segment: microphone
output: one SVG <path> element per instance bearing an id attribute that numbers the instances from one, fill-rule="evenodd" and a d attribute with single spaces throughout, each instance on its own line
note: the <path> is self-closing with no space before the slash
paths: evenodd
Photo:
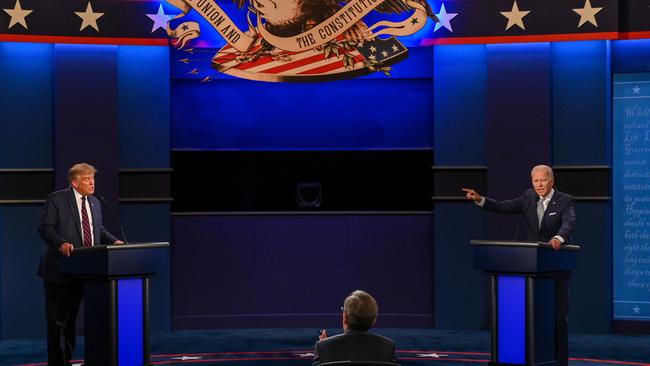
<path id="1" fill-rule="evenodd" d="M 513 239 L 513 241 L 516 241 L 517 239 L 518 234 L 520 226 L 521 220 L 525 217 L 526 213 L 530 207 L 533 203 L 533 202 L 537 204 L 539 202 L 540 198 L 537 194 L 534 200 L 535 201 L 531 201 L 526 208 L 522 213 L 517 223 L 515 233 Z"/>
<path id="2" fill-rule="evenodd" d="M 124 244 L 128 244 L 124 231 L 123 227 L 119 218 L 111 206 L 107 201 L 104 196 L 95 194 L 95 198 L 96 196 L 102 203 L 106 203 L 106 205 L 114 218 L 115 218 L 120 228 L 124 243 Z"/>

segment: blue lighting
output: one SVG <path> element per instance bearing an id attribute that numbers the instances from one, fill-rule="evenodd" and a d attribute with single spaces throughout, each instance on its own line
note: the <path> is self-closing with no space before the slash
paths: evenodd
<path id="1" fill-rule="evenodd" d="M 142 365 L 144 362 L 144 345 L 143 322 L 144 311 L 143 306 L 143 279 L 132 279 L 118 280 L 117 312 L 118 316 L 118 365 Z"/>
<path id="2" fill-rule="evenodd" d="M 52 141 L 51 137 L 52 129 L 53 95 L 52 87 L 54 68 L 52 60 L 53 56 L 53 46 L 49 44 L 0 42 L 0 117 L 2 127 L 0 127 L 0 168 L 43 168 L 52 166 Z"/>
<path id="3" fill-rule="evenodd" d="M 550 46 L 550 42 L 532 42 L 530 43 L 516 43 L 494 44 L 487 44 L 486 46 L 489 52 L 510 52 L 514 51 L 519 52 L 527 52 L 546 49 Z"/>
<path id="4" fill-rule="evenodd" d="M 497 354 L 499 363 L 516 364 L 525 364 L 525 344 L 525 278 L 521 276 L 498 276 L 498 303 L 497 307 L 498 331 L 498 349 Z"/>
<path id="5" fill-rule="evenodd" d="M 611 42 L 612 46 L 612 73 L 629 73 L 650 72 L 650 39 L 645 39 L 643 40 L 635 40 L 615 41 Z"/>

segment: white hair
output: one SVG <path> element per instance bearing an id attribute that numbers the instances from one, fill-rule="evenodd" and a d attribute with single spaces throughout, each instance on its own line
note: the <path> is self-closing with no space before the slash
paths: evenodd
<path id="1" fill-rule="evenodd" d="M 554 175 L 553 171 L 551 167 L 546 165 L 538 165 L 534 167 L 533 167 L 531 171 L 531 177 L 533 173 L 534 172 L 538 170 L 542 170 L 546 172 L 549 177 L 549 178 L 554 180 Z"/>

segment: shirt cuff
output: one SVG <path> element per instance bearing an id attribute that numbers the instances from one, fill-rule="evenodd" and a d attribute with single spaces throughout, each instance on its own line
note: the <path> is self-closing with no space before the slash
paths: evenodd
<path id="1" fill-rule="evenodd" d="M 485 197 L 482 197 L 480 201 L 478 202 L 475 201 L 475 202 L 479 207 L 483 207 L 485 203 L 485 199 L 486 201 Z"/>
<path id="2" fill-rule="evenodd" d="M 565 243 L 565 239 L 561 236 L 557 235 L 553 237 L 553 239 L 557 239 L 558 240 L 563 244 Z"/>

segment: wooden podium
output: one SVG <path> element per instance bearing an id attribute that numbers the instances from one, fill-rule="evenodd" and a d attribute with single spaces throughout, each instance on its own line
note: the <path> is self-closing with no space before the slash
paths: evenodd
<path id="1" fill-rule="evenodd" d="M 491 361 L 489 365 L 495 366 L 514 365 L 543 365 L 547 366 L 558 365 L 556 315 L 559 304 L 555 296 L 556 283 L 560 277 L 576 267 L 576 255 L 580 248 L 576 245 L 563 245 L 560 250 L 554 251 L 549 243 L 472 240 L 475 269 L 481 269 L 490 276 L 492 332 Z"/>
<path id="2" fill-rule="evenodd" d="M 76 248 L 70 257 L 61 259 L 61 270 L 84 281 L 84 323 L 85 345 L 85 366 L 149 365 L 149 277 L 155 274 L 163 264 L 169 243 L 138 243 L 121 245 L 101 245 L 84 248 Z"/>

